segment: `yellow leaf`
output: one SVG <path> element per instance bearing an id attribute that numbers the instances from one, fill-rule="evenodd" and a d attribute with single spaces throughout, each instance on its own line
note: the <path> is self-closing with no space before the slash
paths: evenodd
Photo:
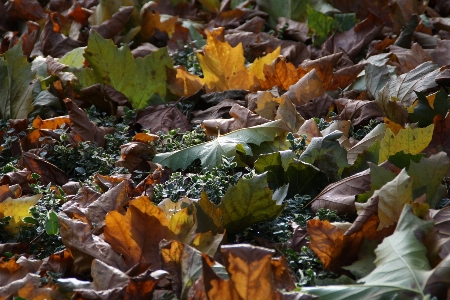
<path id="1" fill-rule="evenodd" d="M 404 129 L 405 128 L 401 125 L 392 121 L 389 119 L 385 117 L 384 118 L 384 123 L 386 126 L 386 128 L 389 128 L 396 136 L 400 130 Z"/>
<path id="2" fill-rule="evenodd" d="M 206 92 L 222 91 L 232 89 L 248 89 L 254 86 L 254 79 L 253 74 L 249 74 L 245 66 L 245 61 L 242 43 L 233 48 L 228 42 L 223 42 L 218 39 L 223 32 L 224 28 L 214 30 L 213 32 L 206 31 L 207 35 L 207 43 L 202 53 L 196 53 L 204 75 L 204 81 L 206 85 Z"/>
<path id="3" fill-rule="evenodd" d="M 169 229 L 176 237 L 178 241 L 185 243 L 189 243 L 193 239 L 195 234 L 196 226 L 193 214 L 189 214 L 188 208 L 184 208 L 176 213 L 169 221 Z"/>
<path id="4" fill-rule="evenodd" d="M 398 152 L 403 151 L 408 154 L 409 153 L 414 155 L 419 153 L 427 147 L 430 142 L 432 138 L 434 127 L 433 123 L 425 128 L 417 128 L 413 129 L 409 127 L 405 129 L 400 130 L 396 136 L 391 129 L 387 128 L 385 135 L 381 142 L 379 157 L 379 163 L 386 161 L 390 156 Z"/>
<path id="5" fill-rule="evenodd" d="M 7 231 L 13 234 L 18 234 L 18 227 L 24 224 L 22 221 L 23 217 L 30 216 L 29 211 L 30 207 L 36 204 L 38 200 L 42 197 L 42 194 L 38 194 L 30 197 L 19 198 L 17 199 L 8 198 L 0 204 L 0 216 L 3 217 L 7 216 L 11 216 L 13 218 L 9 222 L 9 226 L 6 227 Z"/>
<path id="6" fill-rule="evenodd" d="M 264 70 L 264 66 L 270 64 L 280 55 L 281 47 L 280 45 L 277 49 L 263 57 L 255 59 L 255 60 L 248 68 L 248 70 L 252 73 L 260 80 L 265 80 Z"/>

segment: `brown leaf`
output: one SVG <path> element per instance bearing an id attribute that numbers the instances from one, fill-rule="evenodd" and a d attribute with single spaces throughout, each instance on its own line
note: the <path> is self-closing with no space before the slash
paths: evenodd
<path id="1" fill-rule="evenodd" d="M 112 211 L 106 216 L 105 221 L 106 225 L 104 231 L 105 239 L 111 246 L 116 251 L 121 254 L 126 265 L 130 268 L 138 263 L 150 263 L 154 270 L 159 269 L 161 265 L 159 257 L 159 244 L 161 240 L 169 237 L 169 222 L 162 210 L 157 207 L 146 196 L 142 196 L 131 201 L 127 213 L 123 215 L 116 211 Z"/>
<path id="2" fill-rule="evenodd" d="M 146 168 L 150 168 L 146 162 L 146 161 L 151 159 L 155 155 L 156 151 L 154 147 L 142 142 L 131 142 L 120 146 L 121 150 L 121 155 L 120 159 L 116 163 L 116 167 L 123 167 L 127 169 L 130 173 L 137 169 Z"/>
<path id="3" fill-rule="evenodd" d="M 105 135 L 113 132 L 115 130 L 113 128 L 109 128 L 99 127 L 94 123 L 90 121 L 86 113 L 81 109 L 70 99 L 66 98 L 64 100 L 66 107 L 69 111 L 70 123 L 70 127 L 73 132 L 71 135 L 74 141 L 78 142 L 85 141 L 93 142 L 100 147 L 104 147 L 105 143 Z"/>
<path id="4" fill-rule="evenodd" d="M 289 37 L 289 38 L 303 43 L 311 39 L 308 35 L 309 30 L 307 25 L 306 23 L 298 22 L 292 20 L 284 17 L 279 17 L 278 20 L 278 24 L 276 25 L 276 29 L 278 30 L 283 29 L 283 34 L 285 37 Z M 285 27 L 285 24 L 287 24 L 287 27 Z"/>
<path id="5" fill-rule="evenodd" d="M 182 281 L 182 271 L 181 269 L 182 259 L 188 259 L 184 255 L 184 250 L 185 246 L 183 243 L 173 240 L 169 242 L 161 242 L 160 246 L 160 250 L 162 263 L 162 268 L 170 273 L 169 274 L 174 292 L 180 297 L 183 288 Z"/>
<path id="6" fill-rule="evenodd" d="M 296 287 L 296 281 L 293 275 L 287 260 L 285 256 L 282 256 L 278 258 L 272 258 L 271 262 L 273 275 L 274 275 L 274 284 L 276 289 L 280 290 L 293 291 Z"/>
<path id="7" fill-rule="evenodd" d="M 365 170 L 365 171 L 358 173 L 331 184 L 326 187 L 313 201 L 311 208 L 315 212 L 320 208 L 335 210 L 340 214 L 354 215 L 356 211 L 354 204 L 356 195 L 363 193 L 370 190 L 370 170 Z"/>
<path id="8" fill-rule="evenodd" d="M 69 178 L 67 174 L 54 165 L 34 154 L 27 152 L 23 152 L 22 157 L 22 165 L 32 172 L 40 175 L 40 180 L 43 185 L 46 185 L 50 183 L 61 186 L 68 182 Z"/>
<path id="9" fill-rule="evenodd" d="M 178 109 L 176 106 L 162 105 L 157 105 L 155 106 L 150 106 L 143 110 L 137 113 L 135 122 L 141 125 L 143 129 L 147 129 L 154 133 L 161 131 L 167 133 L 173 129 L 179 129 L 180 133 L 192 130 L 187 119 Z"/>
<path id="10" fill-rule="evenodd" d="M 4 184 L 11 186 L 17 184 L 19 185 L 21 189 L 23 194 L 32 193 L 32 189 L 29 185 L 29 181 L 31 180 L 31 174 L 32 172 L 26 169 L 24 169 L 20 171 L 9 172 L 3 175 L 0 179 L 0 185 L 6 185 Z"/>
<path id="11" fill-rule="evenodd" d="M 369 13 L 368 17 L 356 25 L 353 29 L 332 35 L 322 46 L 322 49 L 325 49 L 324 53 L 330 54 L 335 53 L 344 52 L 352 59 L 356 59 L 363 49 L 367 47 L 372 40 L 380 33 L 384 26 L 384 22 L 378 17 Z"/>
<path id="12" fill-rule="evenodd" d="M 427 49 L 424 51 L 430 55 L 428 56 L 431 56 L 433 62 L 437 64 L 441 67 L 445 66 L 449 60 L 450 58 L 450 41 L 448 40 L 440 40 L 438 39 L 436 48 L 432 49 Z"/>
<path id="13" fill-rule="evenodd" d="M 311 54 L 310 49 L 305 44 L 297 42 L 285 40 L 281 40 L 264 32 L 257 33 L 247 32 L 236 32 L 236 33 L 225 34 L 225 40 L 229 42 L 231 46 L 235 47 L 241 42 L 245 50 L 246 57 L 249 61 L 253 61 L 255 58 L 263 56 L 267 53 L 270 53 L 281 46 L 281 55 L 285 57 L 294 65 L 299 65 L 304 60 L 310 58 Z"/>
<path id="14" fill-rule="evenodd" d="M 376 102 L 372 101 L 362 100 L 351 100 L 346 103 L 344 108 L 339 115 L 339 120 L 351 120 L 354 127 L 366 125 L 373 119 L 381 119 L 384 115 L 384 114 L 379 107 Z M 334 100 L 338 102 L 340 99 Z"/>
<path id="15" fill-rule="evenodd" d="M 111 19 L 105 21 L 99 26 L 92 26 L 92 30 L 96 31 L 105 39 L 110 39 L 114 37 L 119 34 L 126 24 L 132 13 L 135 7 L 132 6 L 121 6 L 117 12 L 112 15 Z"/>
<path id="16" fill-rule="evenodd" d="M 82 24 L 80 25 L 84 25 L 87 23 L 88 19 L 92 13 L 92 12 L 84 7 L 82 7 L 78 1 L 73 3 L 72 7 L 68 10 L 67 16 L 72 19 L 76 22 Z"/>
<path id="17" fill-rule="evenodd" d="M 31 0 L 14 0 L 6 2 L 5 7 L 7 14 L 10 19 L 18 19 L 26 21 L 30 20 L 33 21 L 38 21 L 46 17 L 45 11 L 39 2 Z"/>
<path id="18" fill-rule="evenodd" d="M 325 93 L 320 96 L 315 98 L 304 104 L 297 106 L 297 110 L 299 111 L 303 118 L 307 120 L 315 117 L 318 118 L 326 118 L 329 112 L 332 108 L 335 100 Z"/>
<path id="19" fill-rule="evenodd" d="M 284 96 L 284 95 L 278 99 L 276 99 L 280 104 L 276 113 L 275 120 L 281 119 L 288 129 L 289 131 L 293 132 L 297 132 L 302 125 L 304 124 L 305 120 L 297 111 L 295 106 L 292 103 L 289 98 Z"/>
<path id="20" fill-rule="evenodd" d="M 258 115 L 253 113 L 245 107 L 236 104 L 230 109 L 229 113 L 232 117 L 232 119 L 220 119 L 206 120 L 202 122 L 202 126 L 205 130 L 206 136 L 216 136 L 220 133 L 221 135 L 240 129 L 260 125 L 271 121 L 266 119 L 265 119 Z"/>
<path id="21" fill-rule="evenodd" d="M 112 266 L 121 270 L 127 270 L 128 268 L 124 263 L 122 258 L 112 249 L 111 245 L 102 240 L 97 236 L 93 235 L 91 226 L 90 225 L 79 220 L 70 219 L 60 214 L 58 215 L 59 223 L 59 227 L 63 244 L 70 250 L 74 259 L 74 265 L 78 265 L 78 272 L 81 273 L 86 272 L 86 269 L 89 270 L 92 259 L 96 258 Z M 87 268 L 83 270 L 80 268 L 82 267 Z M 86 265 L 86 260 L 89 263 Z"/>
<path id="22" fill-rule="evenodd" d="M 145 272 L 135 277 L 131 277 L 125 291 L 126 293 L 124 298 L 125 300 L 138 299 L 153 299 L 154 290 L 157 286 L 158 282 L 166 276 L 167 272 L 161 270 L 153 272 L 150 270 L 146 270 Z"/>
<path id="23" fill-rule="evenodd" d="M 79 41 L 71 38 L 72 37 L 67 37 L 60 33 L 61 25 L 59 19 L 61 15 L 56 12 L 50 12 L 50 16 L 47 21 L 43 30 L 40 37 L 40 43 L 42 50 L 43 56 L 50 56 L 56 58 L 62 57 L 63 55 L 72 50 L 79 47 L 85 46 L 85 43 Z M 55 27 L 56 28 L 60 29 L 55 31 Z"/>
<path id="24" fill-rule="evenodd" d="M 224 99 L 216 105 L 204 110 L 193 111 L 192 114 L 195 117 L 191 121 L 192 124 L 199 124 L 203 121 L 206 120 L 223 118 L 227 118 L 231 117 L 229 113 L 232 106 L 237 105 L 245 106 L 245 101 L 242 101 L 230 99 Z"/>
<path id="25" fill-rule="evenodd" d="M 48 271 L 56 273 L 62 274 L 62 276 L 67 277 L 71 275 L 70 272 L 74 262 L 74 260 L 69 250 L 66 249 L 59 252 L 53 254 L 43 259 L 42 264 L 39 269 L 39 274 L 47 274 Z"/>
<path id="26" fill-rule="evenodd" d="M 390 52 L 394 53 L 398 59 L 398 62 L 394 61 L 393 60 L 392 65 L 397 66 L 397 69 L 401 74 L 406 73 L 412 70 L 421 64 L 428 61 L 432 61 L 432 58 L 419 44 L 415 43 L 411 47 L 411 49 L 407 49 L 397 46 L 393 45 L 389 47 Z"/>
<path id="27" fill-rule="evenodd" d="M 323 221 L 312 219 L 307 222 L 307 230 L 311 238 L 310 247 L 318 256 L 324 265 L 324 269 L 342 273 L 341 267 L 352 263 L 357 260 L 360 247 L 363 238 L 381 241 L 379 236 L 380 234 L 376 231 L 379 221 L 376 216 L 372 216 L 363 226 L 361 230 L 350 235 L 344 235 L 340 228 L 332 225 L 327 220 Z"/>
<path id="28" fill-rule="evenodd" d="M 284 95 L 290 99 L 293 104 L 297 105 L 301 105 L 306 103 L 313 99 L 322 95 L 324 91 L 321 79 L 318 76 L 315 70 L 316 69 L 312 69 L 296 83 L 293 85 L 291 85 L 287 92 Z"/>
<path id="29" fill-rule="evenodd" d="M 324 56 L 318 59 L 312 60 L 307 59 L 301 63 L 300 67 L 308 72 L 315 68 L 318 77 L 322 80 L 324 89 L 327 90 L 331 90 L 330 86 L 331 86 L 333 78 L 334 69 L 344 53 L 337 53 L 330 55 Z"/>

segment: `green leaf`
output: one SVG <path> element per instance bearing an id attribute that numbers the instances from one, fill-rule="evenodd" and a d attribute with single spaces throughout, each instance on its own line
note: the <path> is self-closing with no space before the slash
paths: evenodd
<path id="1" fill-rule="evenodd" d="M 414 108 L 414 112 L 409 114 L 409 120 L 413 122 L 418 122 L 420 127 L 425 127 L 433 123 L 434 116 L 441 115 L 443 120 L 444 119 L 450 107 L 450 103 L 449 98 L 446 92 L 441 88 L 439 92 L 435 96 L 433 107 L 433 109 L 430 105 L 424 93 L 416 92 L 418 99 L 418 105 Z"/>
<path id="2" fill-rule="evenodd" d="M 336 14 L 332 17 L 334 17 L 334 21 L 333 26 L 335 29 L 336 27 L 339 32 L 347 31 L 353 28 L 358 22 L 357 18 L 355 13 L 344 13 L 342 14 Z"/>
<path id="3" fill-rule="evenodd" d="M 417 163 L 412 161 L 409 168 L 408 173 L 414 179 L 412 187 L 413 189 L 413 198 L 416 198 L 426 193 L 426 200 L 430 207 L 431 208 L 436 208 L 440 200 L 436 197 L 437 195 L 438 189 L 443 179 L 450 167 L 450 162 L 446 152 L 440 152 L 427 158 L 423 158 Z"/>
<path id="4" fill-rule="evenodd" d="M 376 257 L 375 262 L 376 268 L 368 275 L 357 282 L 365 282 L 360 285 L 350 285 L 315 287 L 308 287 L 302 288 L 302 292 L 318 295 L 322 300 L 357 299 L 387 299 L 394 296 L 398 299 L 412 299 L 416 297 L 423 299 L 426 295 L 426 289 L 437 284 L 448 284 L 450 280 L 450 255 L 446 258 L 432 270 L 426 256 L 427 248 L 415 237 L 424 236 L 433 228 L 433 222 L 423 221 L 415 216 L 410 205 L 405 205 L 394 233 L 390 236 L 385 238 L 375 251 Z"/>
<path id="5" fill-rule="evenodd" d="M 314 44 L 317 46 L 321 45 L 332 31 L 334 27 L 335 23 L 334 19 L 331 17 L 317 11 L 316 11 L 308 5 L 307 7 L 308 21 L 308 28 L 315 33 Z"/>
<path id="6" fill-rule="evenodd" d="M 222 221 L 227 233 L 235 233 L 240 232 L 251 225 L 260 222 L 273 220 L 281 213 L 285 206 L 281 204 L 287 193 L 288 187 L 287 185 L 274 192 L 269 188 L 267 181 L 267 172 L 253 177 L 249 179 L 241 178 L 235 186 L 230 186 L 225 194 L 222 198 L 219 207 L 222 213 Z"/>
<path id="7" fill-rule="evenodd" d="M 309 2 L 309 0 L 298 1 L 296 0 L 255 0 L 261 10 L 267 12 L 269 15 L 269 22 L 274 28 L 278 21 L 278 17 L 284 17 L 296 21 L 302 22 L 306 20 L 307 16 L 307 5 Z"/>
<path id="8" fill-rule="evenodd" d="M 393 172 L 387 169 L 377 165 L 369 162 L 370 170 L 370 180 L 371 184 L 370 185 L 371 189 L 367 192 L 357 196 L 357 202 L 361 203 L 365 203 L 373 195 L 375 191 L 380 189 L 387 183 L 394 179 L 397 176 Z"/>
<path id="9" fill-rule="evenodd" d="M 45 220 L 45 229 L 47 234 L 50 235 L 55 235 L 59 233 L 58 218 L 57 214 L 55 212 L 51 211 L 49 212 L 48 212 L 46 217 Z"/>
<path id="10" fill-rule="evenodd" d="M 212 141 L 176 151 L 158 154 L 154 157 L 153 162 L 161 164 L 174 170 L 181 169 L 185 169 L 197 158 L 201 160 L 202 166 L 211 169 L 222 163 L 222 156 L 230 157 L 236 155 L 236 149 L 238 145 L 241 146 L 247 155 L 252 155 L 252 150 L 248 144 L 254 144 L 258 145 L 265 141 L 273 141 L 277 135 L 280 135 L 286 132 L 285 127 L 281 120 L 278 120 L 257 126 L 241 129 L 218 137 Z"/>
<path id="11" fill-rule="evenodd" d="M 173 64 L 166 48 L 162 48 L 143 58 L 134 59 L 128 46 L 117 48 L 111 40 L 103 39 L 97 32 L 92 32 L 89 37 L 88 45 L 84 52 L 84 56 L 90 65 L 90 68 L 74 69 L 72 70 L 79 80 L 83 88 L 90 86 L 97 83 L 101 83 L 109 85 L 129 98 L 133 108 L 146 108 L 148 105 L 161 103 L 166 94 L 166 84 L 167 78 L 166 67 L 173 68 Z"/>
<path id="12" fill-rule="evenodd" d="M 369 63 L 365 67 L 365 80 L 368 94 L 371 99 L 375 99 L 375 98 L 378 93 L 385 85 L 390 79 L 390 74 L 389 69 L 387 65 L 378 66 Z"/>
<path id="13" fill-rule="evenodd" d="M 271 189 L 275 189 L 289 183 L 288 196 L 286 197 L 291 198 L 297 194 L 306 195 L 304 194 L 310 195 L 313 199 L 328 183 L 328 179 L 325 173 L 322 172 L 314 166 L 294 158 L 294 153 L 290 150 L 261 155 L 254 164 L 255 171 L 260 174 L 266 172 L 268 172 L 267 180 Z"/>
<path id="14" fill-rule="evenodd" d="M 36 225 L 39 225 L 39 222 L 35 219 L 32 217 L 28 216 L 26 217 L 25 217 L 21 220 L 25 223 Z"/>
<path id="15" fill-rule="evenodd" d="M 328 178 L 342 175 L 343 168 L 349 165 L 347 159 L 347 151 L 340 144 L 338 140 L 342 135 L 342 132 L 336 130 L 323 137 L 314 137 L 303 153 L 301 155 L 299 159 L 312 165 L 315 162 L 324 163 L 318 168 L 328 174 Z M 332 168 L 336 165 L 336 169 Z"/>
<path id="16" fill-rule="evenodd" d="M 38 84 L 37 80 L 33 83 L 35 75 L 31 68 L 31 64 L 27 62 L 27 57 L 22 54 L 22 40 L 4 54 L 5 59 L 0 57 L 0 119 L 19 119 L 26 118 L 29 113 L 33 110 L 32 102 L 33 98 L 32 92 L 35 84 Z"/>
<path id="17" fill-rule="evenodd" d="M 80 47 L 72 50 L 68 52 L 58 60 L 59 63 L 72 67 L 79 68 L 83 67 L 84 61 L 85 59 L 83 55 L 86 48 L 87 47 Z"/>

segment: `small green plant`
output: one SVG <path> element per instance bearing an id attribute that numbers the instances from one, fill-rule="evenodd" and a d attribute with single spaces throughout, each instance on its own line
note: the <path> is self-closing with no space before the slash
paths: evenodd
<path id="1" fill-rule="evenodd" d="M 221 165 L 209 171 L 205 169 L 199 174 L 191 173 L 184 174 L 180 172 L 173 173 L 169 180 L 162 184 L 157 184 L 154 189 L 155 193 L 155 201 L 159 202 L 165 198 L 169 198 L 175 202 L 182 196 L 197 199 L 201 197 L 202 189 L 206 192 L 210 201 L 219 204 L 221 198 L 225 193 L 229 185 L 235 185 L 241 176 L 241 172 L 235 172 L 236 163 L 233 161 L 234 157 L 228 158 L 223 156 Z"/>
<path id="2" fill-rule="evenodd" d="M 295 138 L 293 134 L 290 131 L 287 135 L 286 139 L 290 144 L 289 149 L 293 151 L 298 156 L 302 155 L 301 154 L 306 148 L 307 147 L 306 142 L 307 136 L 305 135 L 303 135 L 299 138 Z"/>
<path id="3" fill-rule="evenodd" d="M 170 131 L 166 134 L 162 132 L 157 133 L 160 138 L 156 146 L 157 151 L 160 153 L 170 152 L 186 148 L 192 146 L 200 144 L 206 141 L 206 137 L 204 129 L 199 125 L 191 131 L 179 133 L 179 129 L 174 129 Z"/>
<path id="4" fill-rule="evenodd" d="M 29 210 L 31 216 L 25 217 L 23 220 L 26 225 L 20 227 L 19 232 L 16 238 L 16 242 L 26 242 L 31 244 L 31 248 L 30 253 L 41 259 L 64 249 L 57 225 L 57 218 L 56 213 L 60 211 L 62 205 L 65 201 L 65 195 L 62 189 L 58 187 L 52 187 L 51 185 L 43 186 L 38 183 L 31 185 L 34 194 L 41 194 L 43 195 L 39 201 L 33 206 Z M 38 174 L 33 174 L 35 178 Z"/>
<path id="5" fill-rule="evenodd" d="M 172 58 L 175 66 L 176 65 L 184 66 L 186 70 L 192 74 L 196 75 L 203 78 L 203 73 L 193 48 L 190 44 L 185 44 L 187 45 L 184 45 L 182 50 L 177 50 L 172 56 Z"/>
<path id="6" fill-rule="evenodd" d="M 376 119 L 371 119 L 368 125 L 364 126 L 361 128 L 355 131 L 355 130 L 352 124 L 349 131 L 349 136 L 350 136 L 357 140 L 361 140 L 371 131 L 379 124 L 382 122 Z"/>

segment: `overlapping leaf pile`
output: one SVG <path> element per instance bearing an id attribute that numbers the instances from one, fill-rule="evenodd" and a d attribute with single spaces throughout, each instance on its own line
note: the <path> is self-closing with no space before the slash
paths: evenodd
<path id="1" fill-rule="evenodd" d="M 10 0 L 0 3 L 0 115 L 2 132 L 0 194 L 0 299 L 54 299 L 317 299 L 448 298 L 450 292 L 449 211 L 446 180 L 450 168 L 449 57 L 450 8 L 442 1 L 385 0 L 377 1 L 217 1 L 58 1 Z M 210 200 L 205 183 L 200 197 L 174 196 L 158 201 L 157 189 L 171 180 L 171 173 L 179 170 L 191 187 L 198 179 L 191 172 L 215 172 L 233 160 L 235 183 L 219 193 L 220 202 Z M 272 236 L 265 239 L 247 230 L 275 219 L 292 227 L 288 241 Z M 312 249 L 321 265 L 308 269 L 310 281 L 305 281 L 305 274 L 292 269 L 293 264 L 283 254 L 298 258 Z M 173 137 L 188 134 L 200 123 L 206 135 L 206 141 L 182 139 L 177 147 Z M 288 208 L 306 213 L 284 222 L 285 206 L 300 197 L 313 199 Z M 335 211 L 341 222 L 331 222 L 321 216 L 325 210 Z M 333 273 L 321 283 L 317 273 L 323 270 Z M 239 243 L 241 239 L 254 245 Z"/>

